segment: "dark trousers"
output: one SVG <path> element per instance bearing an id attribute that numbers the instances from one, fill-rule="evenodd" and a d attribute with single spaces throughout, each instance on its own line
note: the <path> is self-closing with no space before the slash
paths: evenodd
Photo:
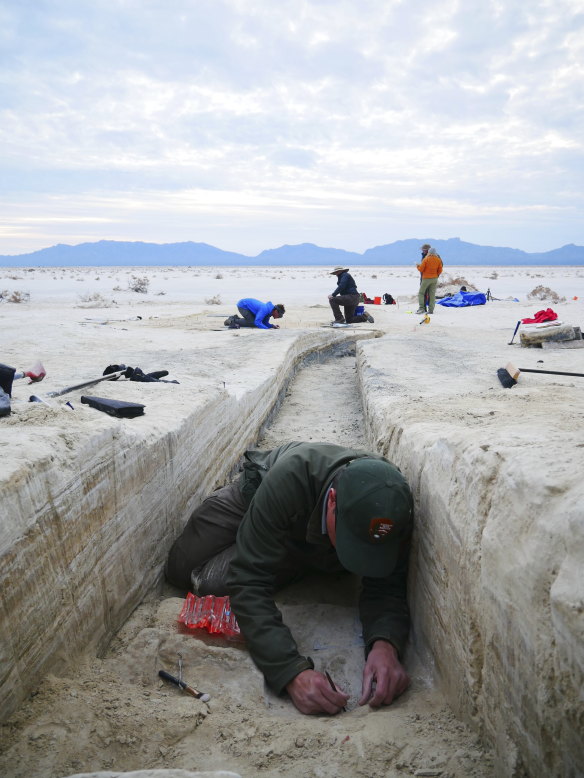
<path id="1" fill-rule="evenodd" d="M 255 327 L 255 316 L 252 312 L 245 308 L 238 306 L 238 310 L 240 314 L 240 317 L 234 317 L 234 322 L 241 327 Z"/>
<path id="2" fill-rule="evenodd" d="M 235 543 L 238 527 L 246 511 L 246 507 L 237 481 L 215 491 L 194 511 L 181 534 L 174 543 L 170 551 L 165 570 L 166 579 L 176 587 L 185 590 L 193 589 L 193 580 L 197 579 L 196 593 L 201 596 L 209 594 L 220 596 L 227 594 L 226 578 L 231 560 L 235 552 Z M 304 572 L 302 561 L 305 565 L 307 560 L 301 560 L 291 553 L 288 558 L 282 562 L 275 580 L 276 590 L 302 576 Z"/>
<path id="3" fill-rule="evenodd" d="M 329 300 L 330 305 L 336 322 L 355 323 L 368 321 L 364 314 L 355 316 L 355 308 L 359 305 L 360 299 L 359 294 L 351 294 L 347 295 L 338 295 Z M 341 305 L 344 309 L 344 318 L 340 308 Z"/>
<path id="4" fill-rule="evenodd" d="M 200 570 L 215 556 L 234 546 L 237 530 L 246 509 L 238 484 L 234 482 L 215 491 L 193 512 L 182 533 L 176 540 L 171 548 L 165 571 L 167 579 L 174 585 L 183 589 L 191 589 L 191 572 Z"/>

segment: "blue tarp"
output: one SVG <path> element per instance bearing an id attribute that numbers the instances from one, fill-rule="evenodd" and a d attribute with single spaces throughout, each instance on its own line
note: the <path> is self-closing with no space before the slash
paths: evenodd
<path id="1" fill-rule="evenodd" d="M 459 292 L 452 296 L 435 302 L 446 307 L 463 307 L 486 304 L 486 294 L 478 292 Z"/>

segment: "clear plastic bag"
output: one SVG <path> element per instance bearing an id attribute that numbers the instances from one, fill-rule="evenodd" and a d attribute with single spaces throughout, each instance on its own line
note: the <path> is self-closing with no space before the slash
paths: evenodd
<path id="1" fill-rule="evenodd" d="M 229 597 L 208 595 L 200 597 L 188 592 L 178 620 L 180 625 L 187 631 L 203 629 L 211 634 L 222 635 L 231 640 L 243 640 L 236 618 L 231 609 Z"/>

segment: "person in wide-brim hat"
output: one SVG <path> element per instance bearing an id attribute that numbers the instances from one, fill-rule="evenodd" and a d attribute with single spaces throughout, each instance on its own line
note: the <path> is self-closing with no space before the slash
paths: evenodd
<path id="1" fill-rule="evenodd" d="M 357 306 L 359 305 L 360 299 L 356 284 L 353 278 L 348 271 L 350 269 L 342 266 L 337 266 L 329 274 L 336 275 L 338 280 L 337 286 L 328 298 L 334 316 L 334 320 L 333 324 L 349 324 L 363 322 L 373 323 L 374 319 L 370 314 L 365 312 L 360 314 L 355 313 Z M 344 310 L 344 316 L 341 310 L 341 305 Z"/>

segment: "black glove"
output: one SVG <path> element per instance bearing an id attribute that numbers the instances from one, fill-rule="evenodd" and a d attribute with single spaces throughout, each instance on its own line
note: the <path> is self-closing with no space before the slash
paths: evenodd
<path id="1" fill-rule="evenodd" d="M 103 372 L 102 375 L 107 375 L 111 373 L 115 373 L 126 369 L 126 366 L 122 364 L 120 365 L 114 364 L 112 365 L 108 365 Z M 113 381 L 118 380 L 118 376 L 111 379 Z"/>

